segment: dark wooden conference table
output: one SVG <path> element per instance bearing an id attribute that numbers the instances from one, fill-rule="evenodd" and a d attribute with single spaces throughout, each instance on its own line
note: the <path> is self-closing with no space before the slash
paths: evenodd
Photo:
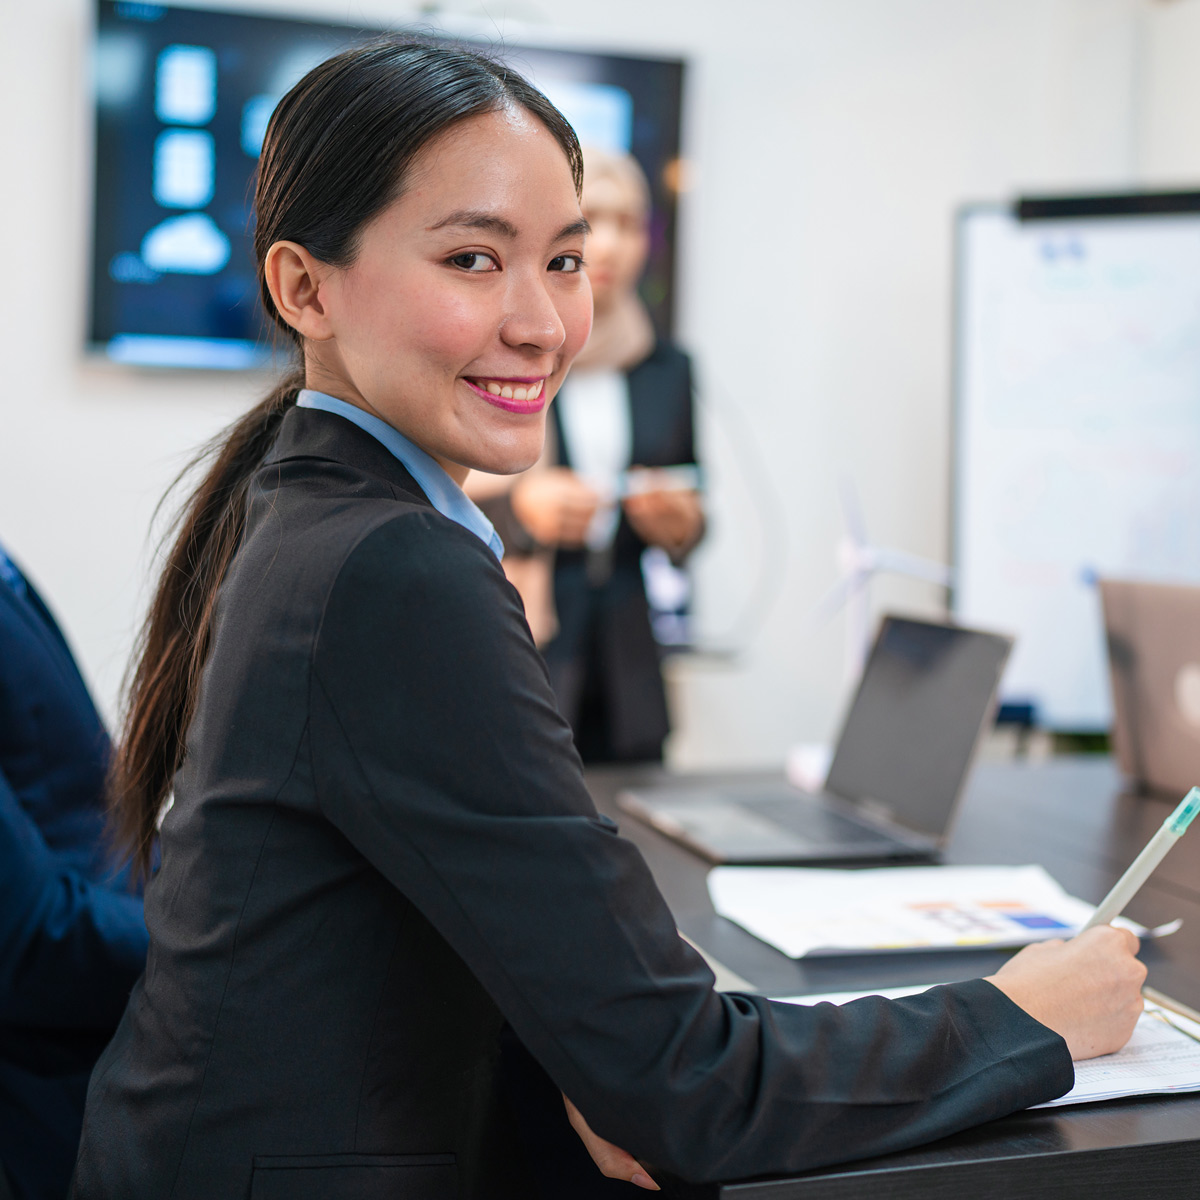
<path id="1" fill-rule="evenodd" d="M 789 1177 L 732 1182 L 706 1187 L 667 1186 L 666 1195 L 754 1200 L 911 1200 L 1010 1200 L 1047 1197 L 1113 1200 L 1200 1197 L 1200 1093 L 1193 1095 L 1125 1100 L 1019 1113 L 917 1149 Z M 1043 864 L 1070 893 L 1098 903 L 1179 799 L 1130 794 L 1108 758 L 1088 756 L 1033 763 L 981 764 L 974 773 L 942 861 L 960 864 Z M 706 888 L 707 863 L 617 808 L 613 797 L 622 786 L 672 778 L 662 768 L 590 770 L 588 783 L 599 809 L 618 819 L 622 833 L 640 847 L 683 933 L 714 958 L 768 995 L 792 995 L 953 981 L 989 974 L 1004 961 L 1005 954 L 964 951 L 793 961 L 714 913 Z M 1182 917 L 1183 927 L 1172 936 L 1142 945 L 1150 987 L 1200 1010 L 1200 831 L 1180 840 L 1126 911 L 1129 917 L 1149 927 Z M 710 782 L 762 779 L 764 775 L 705 775 Z"/>

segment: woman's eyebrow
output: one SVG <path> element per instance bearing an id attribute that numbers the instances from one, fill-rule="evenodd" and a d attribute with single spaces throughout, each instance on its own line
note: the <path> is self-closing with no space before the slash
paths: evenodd
<path id="1" fill-rule="evenodd" d="M 520 235 L 517 227 L 503 217 L 481 210 L 458 210 L 427 228 L 430 232 L 449 226 L 453 226 L 486 230 L 514 240 Z"/>
<path id="2" fill-rule="evenodd" d="M 564 226 L 552 241 L 557 242 L 580 236 L 585 236 L 591 233 L 591 227 L 589 222 L 582 217 L 577 220 L 571 222 Z"/>
<path id="3" fill-rule="evenodd" d="M 429 232 L 452 226 L 485 230 L 515 241 L 519 236 L 519 230 L 512 222 L 495 214 L 482 210 L 457 210 L 427 228 Z M 552 239 L 554 243 L 591 233 L 591 225 L 582 217 L 565 225 Z"/>

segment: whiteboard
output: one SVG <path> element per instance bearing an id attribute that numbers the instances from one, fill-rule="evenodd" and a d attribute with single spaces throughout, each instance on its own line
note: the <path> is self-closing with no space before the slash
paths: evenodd
<path id="1" fill-rule="evenodd" d="M 1020 221 L 1008 207 L 970 207 L 960 213 L 957 252 L 953 538 L 955 616 L 962 621 L 1015 633 L 1018 639 L 1001 688 L 1001 701 L 1033 704 L 1037 723 L 1052 730 L 1106 730 L 1111 712 L 1096 574 L 1200 582 L 1200 214 L 1096 216 Z"/>

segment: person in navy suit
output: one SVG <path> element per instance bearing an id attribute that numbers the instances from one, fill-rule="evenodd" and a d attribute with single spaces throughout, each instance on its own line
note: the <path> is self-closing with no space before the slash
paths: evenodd
<path id="1" fill-rule="evenodd" d="M 130 889 L 128 870 L 114 870 L 106 850 L 104 792 L 110 749 L 108 736 L 60 629 L 37 592 L 0 547 L 0 1197 L 6 1188 L 20 1200 L 59 1200 L 66 1195 L 77 1148 L 87 1084 L 93 1064 L 118 1023 L 133 984 L 145 964 L 147 938 L 140 897 Z"/>

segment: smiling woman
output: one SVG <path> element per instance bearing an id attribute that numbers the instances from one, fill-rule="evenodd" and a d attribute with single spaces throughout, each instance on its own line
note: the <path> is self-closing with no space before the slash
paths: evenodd
<path id="1" fill-rule="evenodd" d="M 423 152 L 404 191 L 362 230 L 353 263 L 343 268 L 323 263 L 296 241 L 277 241 L 266 254 L 265 277 L 278 313 L 304 339 L 307 385 L 365 409 L 415 441 L 460 485 L 471 468 L 506 474 L 527 468 L 542 451 L 547 406 L 586 339 L 591 321 L 591 294 L 581 268 L 586 227 L 562 146 L 539 119 L 515 104 L 464 120 L 439 136 Z"/>
<path id="2" fill-rule="evenodd" d="M 254 1200 L 492 1200 L 589 1196 L 614 1178 L 650 1187 L 659 1168 L 698 1180 L 794 1170 L 912 1144 L 1062 1093 L 1072 1082 L 1068 1045 L 1115 1049 L 1132 1029 L 1141 977 L 1124 934 L 1097 929 L 1064 954 L 1044 948 L 996 976 L 907 999 L 808 1009 L 714 991 L 712 973 L 679 934 L 638 853 L 593 806 L 492 527 L 458 486 L 469 469 L 518 472 L 539 456 L 548 406 L 588 333 L 592 302 L 585 273 L 579 148 L 571 129 L 547 100 L 507 68 L 470 53 L 388 39 L 348 51 L 312 70 L 278 106 L 266 135 L 256 195 L 256 245 L 265 309 L 298 346 L 302 367 L 215 444 L 211 466 L 185 511 L 143 633 L 112 784 L 121 831 L 148 871 L 162 802 L 161 863 L 146 887 L 149 963 L 92 1078 L 73 1193 L 79 1199 L 250 1197 Z M 547 1179 L 547 1146 L 571 1146 Z"/>

